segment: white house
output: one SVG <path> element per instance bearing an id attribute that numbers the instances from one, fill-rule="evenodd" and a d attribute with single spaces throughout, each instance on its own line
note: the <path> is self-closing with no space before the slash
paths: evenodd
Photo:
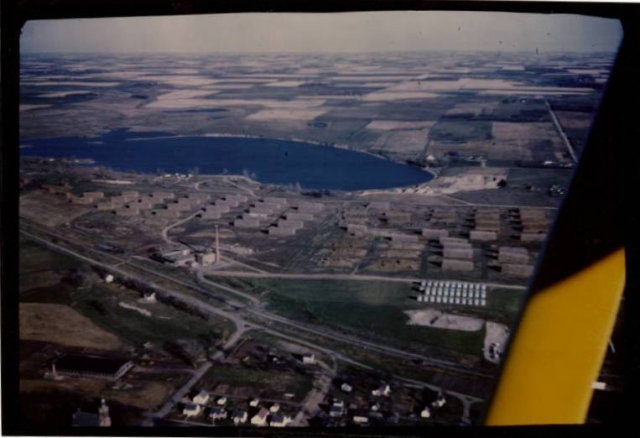
<path id="1" fill-rule="evenodd" d="M 446 402 L 446 400 L 443 394 L 441 393 L 439 393 L 435 401 L 432 402 L 432 406 L 435 407 L 439 407 L 437 408 L 444 406 Z"/>
<path id="2" fill-rule="evenodd" d="M 253 416 L 251 420 L 251 424 L 257 426 L 262 426 L 266 425 L 267 421 L 267 417 L 269 412 L 266 408 L 261 408 L 259 412 L 254 416 Z"/>
<path id="3" fill-rule="evenodd" d="M 104 282 L 107 283 L 112 283 L 114 280 L 114 276 L 110 274 L 107 274 L 104 278 Z"/>
<path id="4" fill-rule="evenodd" d="M 341 417 L 344 413 L 344 408 L 342 407 L 333 405 L 333 406 L 330 407 L 329 414 L 330 417 Z"/>
<path id="5" fill-rule="evenodd" d="M 269 409 L 269 410 L 271 413 L 275 413 L 279 411 L 280 410 L 280 406 L 279 403 L 275 402 Z"/>
<path id="6" fill-rule="evenodd" d="M 216 402 L 217 405 L 221 406 L 225 405 L 227 401 L 227 397 L 226 396 L 222 396 L 218 398 Z"/>
<path id="7" fill-rule="evenodd" d="M 314 364 L 315 362 L 315 357 L 313 353 L 305 353 L 302 358 L 303 360 L 301 361 L 305 364 Z"/>
<path id="8" fill-rule="evenodd" d="M 353 389 L 353 387 L 347 383 L 343 383 L 340 388 L 342 392 L 350 393 Z"/>
<path id="9" fill-rule="evenodd" d="M 364 424 L 368 423 L 369 420 L 368 417 L 361 415 L 354 415 L 353 418 L 353 422 L 359 424 Z"/>
<path id="10" fill-rule="evenodd" d="M 246 423 L 248 416 L 247 412 L 244 410 L 235 410 L 232 415 L 232 419 L 235 425 L 242 424 Z"/>
<path id="11" fill-rule="evenodd" d="M 208 403 L 210 397 L 209 393 L 204 390 L 201 390 L 197 395 L 193 397 L 193 403 L 197 405 L 203 405 L 207 403 Z"/>
<path id="12" fill-rule="evenodd" d="M 430 418 L 431 414 L 430 409 L 427 407 L 426 407 L 421 411 L 420 416 L 422 418 Z"/>
<path id="13" fill-rule="evenodd" d="M 152 293 L 148 293 L 144 294 L 143 299 L 144 302 L 151 303 L 156 303 L 157 301 L 155 292 L 150 292 Z"/>
<path id="14" fill-rule="evenodd" d="M 372 404 L 370 408 L 371 411 L 375 411 L 374 412 L 379 410 L 381 406 L 380 407 L 380 403 L 376 402 L 377 403 Z"/>
<path id="15" fill-rule="evenodd" d="M 253 407 L 257 407 L 259 404 L 260 400 L 257 398 L 253 398 L 249 403 L 250 406 Z"/>
<path id="16" fill-rule="evenodd" d="M 183 415 L 188 418 L 192 417 L 197 416 L 200 414 L 201 410 L 201 405 L 189 403 L 184 406 L 183 411 Z"/>
<path id="17" fill-rule="evenodd" d="M 390 394 L 391 390 L 390 386 L 387 384 L 383 384 L 382 386 L 377 389 L 373 390 L 372 391 L 372 395 L 375 396 L 387 396 Z"/>
<path id="18" fill-rule="evenodd" d="M 339 399 L 334 399 L 332 405 L 338 407 L 344 408 L 345 405 L 343 400 Z"/>

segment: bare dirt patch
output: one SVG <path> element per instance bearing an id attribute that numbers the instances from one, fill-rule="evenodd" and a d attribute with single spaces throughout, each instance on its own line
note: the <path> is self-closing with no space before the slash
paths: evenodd
<path id="1" fill-rule="evenodd" d="M 477 331 L 481 329 L 484 323 L 484 320 L 477 318 L 467 316 L 448 314 L 435 309 L 425 309 L 423 310 L 409 310 L 405 312 L 410 318 L 407 324 L 412 325 L 417 325 L 454 330 L 471 331 Z"/>
<path id="2" fill-rule="evenodd" d="M 19 309 L 20 339 L 50 342 L 70 346 L 106 350 L 120 349 L 123 345 L 117 337 L 101 329 L 90 320 L 78 313 L 69 306 L 57 304 L 21 303 Z"/>

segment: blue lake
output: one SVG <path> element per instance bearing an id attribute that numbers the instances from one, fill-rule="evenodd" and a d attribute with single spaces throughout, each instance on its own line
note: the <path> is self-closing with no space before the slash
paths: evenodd
<path id="1" fill-rule="evenodd" d="M 432 174 L 415 167 L 379 158 L 369 154 L 326 146 L 290 141 L 227 137 L 177 137 L 161 133 L 132 133 L 124 131 L 113 131 L 100 137 L 86 138 L 57 138 L 22 140 L 21 155 L 26 156 L 65 158 L 86 158 L 95 160 L 96 164 L 110 167 L 116 170 L 155 173 L 160 170 L 171 173 L 187 173 L 197 168 L 200 174 L 240 174 L 246 171 L 254 175 L 259 182 L 270 184 L 299 184 L 306 189 L 360 190 L 402 187 L 427 182 L 433 178 Z"/>

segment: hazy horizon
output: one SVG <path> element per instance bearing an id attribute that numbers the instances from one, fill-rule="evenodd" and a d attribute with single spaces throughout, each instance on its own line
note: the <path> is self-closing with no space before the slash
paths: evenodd
<path id="1" fill-rule="evenodd" d="M 21 38 L 21 51 L 25 54 L 194 54 L 253 54 L 257 53 L 282 54 L 312 53 L 323 54 L 413 52 L 531 52 L 537 49 L 542 53 L 585 52 L 615 52 L 622 37 L 622 27 L 617 20 L 575 15 L 556 15 L 480 12 L 417 11 L 318 13 L 263 13 L 53 20 L 26 22 Z"/>

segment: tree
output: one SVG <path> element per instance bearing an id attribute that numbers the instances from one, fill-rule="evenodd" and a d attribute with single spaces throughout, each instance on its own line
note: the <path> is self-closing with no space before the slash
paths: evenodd
<path id="1" fill-rule="evenodd" d="M 82 265 L 71 272 L 67 278 L 68 282 L 72 285 L 78 288 L 86 287 L 94 283 L 94 281 L 92 269 L 85 265 Z"/>
<path id="2" fill-rule="evenodd" d="M 205 352 L 203 346 L 195 340 L 191 339 L 186 340 L 182 339 L 174 342 L 167 342 L 165 345 L 165 349 L 170 353 L 182 360 L 195 369 L 199 362 L 205 358 Z"/>

